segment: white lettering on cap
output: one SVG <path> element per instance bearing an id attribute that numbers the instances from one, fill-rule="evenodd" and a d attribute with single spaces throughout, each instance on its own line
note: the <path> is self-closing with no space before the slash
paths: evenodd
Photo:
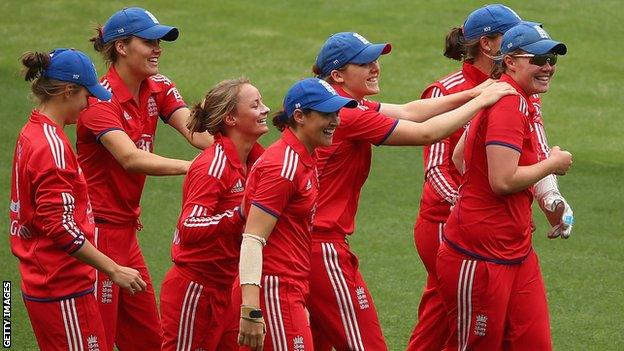
<path id="1" fill-rule="evenodd" d="M 295 106 L 295 108 L 300 108 L 301 107 L 301 103 L 296 103 Z"/>
<path id="2" fill-rule="evenodd" d="M 366 44 L 370 44 L 370 42 L 365 38 L 359 34 L 357 33 L 353 33 L 354 38 L 355 37 L 363 43 Z"/>
<path id="3" fill-rule="evenodd" d="M 546 39 L 550 39 L 549 35 L 546 32 L 543 28 L 538 25 L 533 25 L 534 29 L 537 31 L 541 38 Z"/>
<path id="4" fill-rule="evenodd" d="M 151 18 L 154 23 L 155 24 L 159 24 L 159 23 L 155 16 L 149 12 L 150 11 L 145 10 L 145 13 Z"/>
<path id="5" fill-rule="evenodd" d="M 73 74 L 73 79 L 79 79 L 80 75 L 76 74 Z"/>
<path id="6" fill-rule="evenodd" d="M 491 31 L 491 27 L 489 26 L 485 27 L 483 29 L 484 32 L 488 32 Z"/>
<path id="7" fill-rule="evenodd" d="M 333 95 L 337 95 L 337 93 L 334 89 L 330 84 L 323 80 L 319 80 L 318 82 L 330 93 Z"/>

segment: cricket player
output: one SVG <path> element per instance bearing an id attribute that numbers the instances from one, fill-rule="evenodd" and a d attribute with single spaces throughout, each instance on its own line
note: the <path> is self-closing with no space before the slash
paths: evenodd
<path id="1" fill-rule="evenodd" d="M 358 258 L 350 249 L 347 239 L 355 230 L 355 217 L 361 189 L 368 176 L 371 164 L 372 145 L 425 145 L 445 138 L 466 123 L 481 109 L 490 105 L 513 90 L 509 85 L 496 83 L 484 89 L 484 85 L 459 93 L 435 99 L 418 100 L 402 105 L 375 102 L 368 100 L 367 96 L 379 93 L 380 55 L 390 53 L 391 44 L 373 44 L 356 32 L 340 32 L 329 37 L 318 54 L 313 71 L 319 77 L 329 82 L 340 95 L 358 101 L 357 109 L 344 109 L 340 111 L 341 124 L 336 130 L 332 145 L 318 150 L 318 165 L 320 185 L 319 201 L 312 234 L 312 245 L 309 311 L 316 350 L 387 350 L 386 345 L 372 298 L 359 270 Z"/>
<path id="2" fill-rule="evenodd" d="M 189 129 L 192 133 L 208 131 L 215 139 L 215 143 L 203 151 L 192 163 L 183 185 L 183 205 L 173 240 L 172 253 L 173 267 L 168 271 L 162 284 L 160 302 L 164 339 L 162 350 L 198 350 L 213 351 L 238 349 L 237 334 L 239 319 L 239 306 L 231 304 L 232 287 L 238 272 L 238 264 L 244 221 L 239 209 L 245 188 L 248 172 L 264 150 L 257 141 L 260 136 L 268 132 L 267 119 L 269 110 L 264 104 L 259 91 L 245 78 L 222 81 L 207 93 L 202 101 L 192 108 Z"/>
<path id="3" fill-rule="evenodd" d="M 178 175 L 187 173 L 190 162 L 162 157 L 153 153 L 155 131 L 159 118 L 176 129 L 190 141 L 201 148 L 211 144 L 212 138 L 206 133 L 191 135 L 185 125 L 190 112 L 173 82 L 159 73 L 158 61 L 162 53 L 160 40 L 173 41 L 178 37 L 178 29 L 160 24 L 154 16 L 145 9 L 134 7 L 121 10 L 112 15 L 92 40 L 94 47 L 111 66 L 101 81 L 114 96 L 108 101 L 92 100 L 88 109 L 82 114 L 77 127 L 77 144 L 78 158 L 86 176 L 97 228 L 95 242 L 98 248 L 119 262 L 138 268 L 148 285 L 146 293 L 131 296 L 111 285 L 108 275 L 97 275 L 96 295 L 106 329 L 109 349 L 115 344 L 121 349 L 152 350 L 162 347 L 161 328 L 152 284 L 135 232 L 140 229 L 140 200 L 146 175 Z"/>
<path id="4" fill-rule="evenodd" d="M 501 80 L 513 85 L 519 95 L 505 97 L 490 108 L 483 111 L 473 120 L 468 128 L 464 148 L 463 176 L 458 197 L 445 226 L 437 258 L 438 289 L 447 310 L 450 333 L 446 350 L 498 350 L 503 349 L 552 350 L 545 289 L 536 254 L 531 245 L 531 205 L 534 195 L 533 185 L 551 173 L 564 174 L 572 164 L 571 154 L 556 147 L 552 148 L 548 158 L 541 160 L 533 134 L 536 108 L 530 102 L 530 95 L 548 92 L 558 56 L 567 52 L 565 44 L 552 40 L 538 23 L 522 22 L 505 32 L 501 44 L 502 64 L 497 72 Z"/>
<path id="5" fill-rule="evenodd" d="M 81 350 L 106 348 L 105 332 L 93 293 L 96 268 L 109 275 L 112 281 L 132 294 L 143 290 L 146 286 L 137 270 L 119 265 L 92 246 L 94 223 L 85 180 L 69 140 L 63 130 L 66 125 L 75 123 L 81 110 L 86 108 L 89 95 L 105 100 L 112 95 L 99 84 L 93 63 L 84 53 L 71 49 L 56 49 L 50 53 L 28 52 L 20 59 L 24 67 L 25 79 L 32 82 L 31 90 L 38 102 L 17 139 L 12 168 L 10 219 L 10 243 L 12 252 L 19 260 L 19 268 L 22 279 L 22 295 L 40 350 Z"/>
<path id="6" fill-rule="evenodd" d="M 282 132 L 281 138 L 269 147 L 254 166 L 249 176 L 243 206 L 248 216 L 242 241 L 239 267 L 241 287 L 236 302 L 241 302 L 239 344 L 254 350 L 314 350 L 307 312 L 305 307 L 309 289 L 311 237 L 310 232 L 317 205 L 318 185 L 315 151 L 318 147 L 331 145 L 333 136 L 339 121 L 337 113 L 342 107 L 355 108 L 357 104 L 355 100 L 342 97 L 327 83 L 314 77 L 296 82 L 288 91 L 284 100 L 284 109 L 273 118 L 274 123 Z"/>

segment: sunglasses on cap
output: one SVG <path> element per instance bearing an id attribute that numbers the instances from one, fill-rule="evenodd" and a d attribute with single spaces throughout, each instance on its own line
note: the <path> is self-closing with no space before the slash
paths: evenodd
<path id="1" fill-rule="evenodd" d="M 557 59 L 557 54 L 552 53 L 548 53 L 546 54 L 539 55 L 527 54 L 523 54 L 511 55 L 512 57 L 529 58 L 530 58 L 529 63 L 533 65 L 539 66 L 543 66 L 547 63 L 548 63 L 552 66 L 556 65 Z"/>

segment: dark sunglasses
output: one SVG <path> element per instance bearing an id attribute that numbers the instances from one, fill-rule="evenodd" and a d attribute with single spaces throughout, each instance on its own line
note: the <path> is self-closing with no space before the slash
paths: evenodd
<path id="1" fill-rule="evenodd" d="M 557 59 L 557 54 L 552 53 L 548 53 L 548 54 L 537 55 L 529 54 L 523 54 L 511 55 L 512 57 L 529 58 L 530 58 L 529 63 L 538 66 L 543 66 L 547 63 L 548 63 L 552 66 L 556 65 Z"/>

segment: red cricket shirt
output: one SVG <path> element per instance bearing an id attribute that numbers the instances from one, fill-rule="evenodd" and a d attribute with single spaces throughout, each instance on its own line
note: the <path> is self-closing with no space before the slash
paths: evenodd
<path id="1" fill-rule="evenodd" d="M 214 144 L 202 152 L 192 163 L 184 181 L 183 188 L 182 210 L 179 218 L 171 252 L 173 260 L 183 275 L 203 285 L 214 286 L 231 285 L 238 273 L 238 265 L 244 220 L 240 215 L 239 209 L 245 189 L 247 174 L 239 159 L 237 149 L 230 139 L 224 136 L 216 135 Z M 251 169 L 252 165 L 265 150 L 257 143 L 252 149 L 247 160 L 247 169 Z"/>
<path id="2" fill-rule="evenodd" d="M 290 130 L 286 129 L 279 140 L 269 146 L 253 167 L 248 178 L 244 201 L 245 213 L 249 213 L 249 209 L 252 204 L 278 219 L 276 224 L 263 250 L 263 275 L 276 275 L 300 280 L 308 278 L 310 269 L 311 235 L 311 228 L 317 205 L 319 186 L 315 159 L 315 155 L 309 153 L 303 144 Z"/>
<path id="3" fill-rule="evenodd" d="M 386 116 L 378 112 L 380 103 L 362 99 L 354 109 L 342 108 L 339 113 L 340 123 L 333 136 L 333 142 L 331 146 L 318 148 L 316 152 L 320 186 L 318 205 L 313 232 L 315 237 L 321 238 L 328 233 L 343 235 L 348 235 L 354 232 L 355 226 L 355 220 L 361 189 L 367 178 L 371 167 L 372 145 L 381 145 L 396 127 L 398 120 Z M 333 85 L 340 96 L 353 98 L 339 86 Z"/>
<path id="4" fill-rule="evenodd" d="M 145 174 L 126 172 L 113 156 L 100 142 L 102 135 L 113 130 L 120 130 L 126 133 L 139 149 L 152 152 L 158 116 L 166 123 L 175 110 L 186 106 L 174 83 L 162 75 L 151 76 L 143 81 L 139 94 L 139 103 L 138 105 L 112 65 L 106 75 L 101 79 L 101 83 L 111 91 L 114 97 L 109 101 L 90 100 L 90 105 L 81 115 L 77 124 L 77 144 L 78 158 L 85 173 L 94 210 L 95 217 L 97 222 L 124 224 L 136 222 L 140 214 L 140 199 L 146 178 Z"/>
<path id="5" fill-rule="evenodd" d="M 528 188 L 513 194 L 505 195 L 498 195 L 493 192 L 488 181 L 488 169 L 486 151 L 487 145 L 499 145 L 511 148 L 520 153 L 518 166 L 528 166 L 538 162 L 538 152 L 533 135 L 533 126 L 535 110 L 526 94 L 510 76 L 503 75 L 500 81 L 509 82 L 521 95 L 504 97 L 491 107 L 482 111 L 470 124 L 464 152 L 466 170 L 460 189 L 459 199 L 452 210 L 445 227 L 444 238 L 448 245 L 454 249 L 473 257 L 504 264 L 521 262 L 531 250 L 531 205 L 533 198 L 533 187 Z"/>
<path id="6" fill-rule="evenodd" d="M 70 255 L 82 247 L 85 241 L 94 239 L 94 222 L 88 195 L 86 183 L 70 143 L 63 130 L 45 115 L 34 109 L 28 121 L 19 134 L 16 144 L 12 169 L 10 217 L 10 243 L 13 254 L 19 258 L 19 267 L 22 278 L 22 291 L 25 299 L 37 301 L 51 301 L 88 294 L 93 291 L 95 279 L 95 269 Z"/>

